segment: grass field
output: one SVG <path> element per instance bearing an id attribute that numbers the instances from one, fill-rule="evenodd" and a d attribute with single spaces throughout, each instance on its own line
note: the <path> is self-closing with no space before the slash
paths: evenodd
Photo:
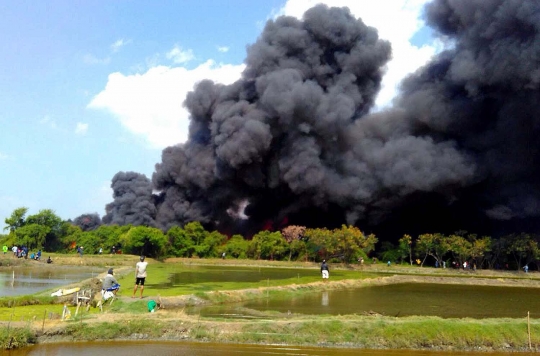
<path id="1" fill-rule="evenodd" d="M 135 334 L 154 340 L 191 340 L 246 343 L 279 343 L 295 345 L 315 345 L 329 347 L 433 349 L 439 350 L 512 351 L 529 351 L 529 329 L 531 350 L 536 350 L 540 344 L 540 321 L 521 319 L 444 319 L 436 317 L 411 317 L 399 318 L 377 315 L 346 315 L 340 316 L 318 315 L 281 315 L 271 312 L 262 313 L 256 320 L 223 320 L 187 315 L 182 308 L 191 305 L 234 302 L 263 297 L 277 297 L 315 291 L 408 281 L 445 283 L 540 287 L 540 275 L 501 271 L 464 271 L 404 266 L 369 265 L 364 267 L 331 265 L 331 281 L 321 282 L 317 263 L 230 260 L 172 259 L 162 262 L 149 259 L 147 286 L 144 293 L 145 299 L 131 298 L 134 275 L 134 267 L 139 257 L 126 255 L 83 256 L 51 255 L 57 265 L 82 265 L 103 267 L 104 272 L 110 267 L 114 268 L 122 288 L 117 299 L 112 305 L 106 304 L 103 313 L 96 308 L 81 309 L 78 315 L 74 316 L 75 306 L 70 306 L 71 318 L 62 322 L 61 317 L 63 306 L 48 291 L 35 295 L 0 299 L 0 341 L 2 349 L 21 347 L 35 343 L 56 341 L 128 339 Z M 198 281 L 193 274 L 206 269 L 217 272 L 222 265 L 233 266 L 256 274 L 257 270 L 264 267 L 272 270 L 269 276 L 255 281 Z M 153 314 L 147 313 L 146 304 L 149 298 L 161 298 L 167 308 Z M 23 264 L 27 262 L 0 258 L 3 268 L 11 268 L 9 264 Z M 193 278 L 171 284 L 171 276 Z M 288 278 L 271 278 L 282 271 L 288 273 Z"/>

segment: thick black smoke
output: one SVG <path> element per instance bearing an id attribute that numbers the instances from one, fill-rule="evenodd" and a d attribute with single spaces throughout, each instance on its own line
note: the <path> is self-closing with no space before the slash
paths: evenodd
<path id="1" fill-rule="evenodd" d="M 73 225 L 80 227 L 82 231 L 89 231 L 97 229 L 98 227 L 102 225 L 102 221 L 98 213 L 93 213 L 91 214 L 83 214 L 77 217 L 73 220 Z"/>
<path id="2" fill-rule="evenodd" d="M 152 192 L 152 183 L 145 175 L 133 172 L 119 172 L 113 177 L 111 186 L 113 190 L 113 195 L 114 201 L 106 205 L 106 214 L 103 218 L 103 223 L 108 224 L 125 225 L 129 224 L 136 225 L 155 226 L 156 210 L 154 199 Z"/>
<path id="3" fill-rule="evenodd" d="M 439 0 L 427 5 L 426 20 L 451 47 L 404 81 L 401 94 L 391 109 L 370 115 L 391 50 L 389 43 L 378 38 L 377 31 L 352 16 L 348 10 L 319 5 L 307 11 L 302 21 L 286 16 L 268 22 L 257 42 L 248 48 L 246 67 L 241 79 L 228 87 L 204 80 L 186 97 L 185 104 L 191 115 L 189 140 L 184 144 L 166 148 L 152 178 L 153 187 L 145 179 L 126 179 L 121 172 L 113 180 L 116 201 L 108 205 L 104 222 L 154 224 L 164 229 L 196 220 L 225 232 L 256 231 L 265 227 L 279 228 L 286 223 L 331 227 L 344 223 L 351 223 L 383 235 L 466 229 L 482 233 L 491 233 L 502 226 L 523 227 L 540 213 L 539 142 L 536 138 L 540 130 L 540 37 L 540 2 L 533 0 Z M 152 189 L 160 192 L 154 206 Z"/>

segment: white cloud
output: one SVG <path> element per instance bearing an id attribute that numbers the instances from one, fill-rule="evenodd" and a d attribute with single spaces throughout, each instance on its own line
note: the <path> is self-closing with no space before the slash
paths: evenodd
<path id="1" fill-rule="evenodd" d="M 83 61 L 85 64 L 92 65 L 104 65 L 110 63 L 110 57 L 99 58 L 91 54 L 87 54 L 83 56 Z"/>
<path id="2" fill-rule="evenodd" d="M 132 41 L 130 40 L 119 39 L 109 46 L 111 47 L 112 52 L 117 52 L 121 49 L 120 48 L 130 43 Z"/>
<path id="3" fill-rule="evenodd" d="M 86 123 L 84 123 L 78 122 L 75 129 L 75 133 L 79 135 L 85 135 L 87 132 L 89 125 Z"/>
<path id="4" fill-rule="evenodd" d="M 193 69 L 187 69 L 183 67 L 156 66 L 141 74 L 127 75 L 117 72 L 110 74 L 105 89 L 95 96 L 88 105 L 89 108 L 98 109 L 104 109 L 112 113 L 130 132 L 142 136 L 152 147 L 161 148 L 187 141 L 189 118 L 187 110 L 183 106 L 183 102 L 188 92 L 192 90 L 195 84 L 203 79 L 209 79 L 219 83 L 228 84 L 232 83 L 238 79 L 245 65 L 235 65 L 217 64 L 211 59 Z"/>
<path id="5" fill-rule="evenodd" d="M 48 126 L 53 129 L 57 129 L 58 127 L 55 120 L 50 117 L 49 115 L 45 115 L 39 122 L 40 124 Z"/>
<path id="6" fill-rule="evenodd" d="M 219 46 L 218 45 L 217 50 L 220 52 L 224 53 L 228 52 L 230 48 L 226 46 Z"/>
<path id="7" fill-rule="evenodd" d="M 218 64 L 210 60 L 192 69 L 159 65 L 163 57 L 158 54 L 153 57 L 156 61 L 147 61 L 149 69 L 141 74 L 125 75 L 118 72 L 110 74 L 105 88 L 92 99 L 87 107 L 106 110 L 112 113 L 128 131 L 145 139 L 152 147 L 159 148 L 185 142 L 188 132 L 189 114 L 182 104 L 187 93 L 193 89 L 194 84 L 203 79 L 210 79 L 220 83 L 229 84 L 240 78 L 244 65 L 230 65 Z M 396 94 L 398 85 L 405 76 L 424 64 L 437 52 L 438 48 L 435 44 L 428 44 L 419 48 L 409 42 L 413 35 L 424 25 L 421 16 L 423 5 L 429 0 L 288 0 L 282 9 L 271 14 L 276 16 L 283 14 L 300 17 L 308 9 L 321 1 L 330 6 L 348 6 L 355 17 L 361 17 L 365 23 L 378 29 L 380 37 L 391 41 L 393 50 L 393 60 L 389 63 L 376 104 L 379 108 L 388 105 Z M 164 57 L 179 65 L 194 59 L 193 50 L 184 50 L 176 44 Z M 218 51 L 225 51 L 226 47 L 218 47 Z"/>
<path id="8" fill-rule="evenodd" d="M 195 58 L 191 49 L 185 50 L 183 50 L 180 46 L 176 45 L 166 54 L 166 58 L 171 60 L 176 64 L 183 64 L 192 60 Z"/>
<path id="9" fill-rule="evenodd" d="M 399 84 L 404 77 L 426 63 L 440 48 L 439 43 L 427 44 L 419 48 L 409 42 L 412 37 L 424 24 L 421 18 L 423 7 L 429 0 L 300 0 L 288 0 L 282 9 L 277 12 L 276 16 L 284 14 L 301 18 L 305 11 L 319 3 L 323 3 L 329 6 L 342 7 L 348 7 L 353 15 L 361 19 L 364 23 L 377 29 L 380 37 L 391 42 L 392 46 L 393 59 L 387 64 L 387 71 L 384 77 L 381 90 L 376 101 L 378 107 L 387 106 L 396 95 Z"/>

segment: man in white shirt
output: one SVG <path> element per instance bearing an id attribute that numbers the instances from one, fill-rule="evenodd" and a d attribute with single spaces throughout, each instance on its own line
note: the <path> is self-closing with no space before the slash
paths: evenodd
<path id="1" fill-rule="evenodd" d="M 148 262 L 145 262 L 145 256 L 141 256 L 139 262 L 137 262 L 136 267 L 135 275 L 136 279 L 132 298 L 134 298 L 139 285 L 140 285 L 140 297 L 142 300 L 143 296 L 143 293 L 145 281 L 146 276 L 147 278 L 147 273 L 146 271 Z"/>

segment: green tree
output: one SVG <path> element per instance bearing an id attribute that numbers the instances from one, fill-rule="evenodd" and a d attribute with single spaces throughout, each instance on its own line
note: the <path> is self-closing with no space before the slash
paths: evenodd
<path id="1" fill-rule="evenodd" d="M 331 255 L 332 246 L 331 242 L 332 238 L 332 232 L 325 228 L 308 229 L 305 230 L 304 236 L 307 240 L 308 250 L 310 254 L 310 258 L 316 260 L 329 259 L 330 253 Z"/>
<path id="2" fill-rule="evenodd" d="M 464 262 L 469 260 L 471 256 L 472 248 L 472 243 L 463 236 L 455 234 L 449 236 L 448 241 L 450 250 L 454 259 L 455 259 L 460 266 L 462 266 Z"/>
<path id="3" fill-rule="evenodd" d="M 168 230 L 166 234 L 169 245 L 169 253 L 174 256 L 181 257 L 192 257 L 195 252 L 195 245 L 192 239 L 188 235 L 185 230 L 178 226 L 173 226 Z"/>
<path id="4" fill-rule="evenodd" d="M 226 242 L 225 249 L 226 254 L 235 258 L 247 258 L 247 253 L 249 246 L 250 242 L 246 240 L 240 235 L 234 235 Z"/>
<path id="5" fill-rule="evenodd" d="M 471 256 L 476 262 L 478 267 L 484 266 L 484 262 L 486 258 L 487 253 L 489 253 L 491 249 L 492 243 L 491 237 L 485 236 L 478 239 L 474 234 L 474 238 L 471 242 L 472 246 L 471 247 Z"/>
<path id="6" fill-rule="evenodd" d="M 289 260 L 293 259 L 294 260 L 303 260 L 307 262 L 308 260 L 308 253 L 307 244 L 304 239 L 295 239 L 297 240 L 292 240 L 289 245 Z"/>
<path id="7" fill-rule="evenodd" d="M 116 225 L 102 225 L 94 230 L 83 233 L 85 237 L 93 240 L 92 245 L 95 245 L 97 249 L 103 248 L 105 252 L 111 251 L 113 245 L 117 251 L 122 249 L 122 236 L 128 232 L 133 227 L 129 225 L 120 226 Z M 76 235 L 72 235 L 72 239 L 65 244 L 68 249 L 73 248 L 78 244 L 87 247 L 83 244 L 91 245 L 87 242 L 78 241 Z"/>
<path id="8" fill-rule="evenodd" d="M 148 256 L 156 258 L 163 257 L 167 243 L 167 238 L 160 229 L 151 227 L 141 226 L 137 226 L 131 228 L 126 234 L 122 235 L 121 241 L 124 250 L 128 253 Z"/>
<path id="9" fill-rule="evenodd" d="M 29 209 L 25 207 L 21 207 L 14 210 L 9 218 L 6 218 L 5 221 L 6 225 L 3 230 L 9 230 L 10 233 L 14 233 L 17 229 L 25 225 L 25 216 L 28 210 Z"/>
<path id="10" fill-rule="evenodd" d="M 283 255 L 288 248 L 288 244 L 283 237 L 280 232 L 262 231 L 254 235 L 249 247 L 248 252 L 250 256 L 256 259 L 268 259 L 273 260 Z"/>
<path id="11" fill-rule="evenodd" d="M 43 248 L 47 234 L 50 232 L 50 227 L 46 226 L 33 223 L 34 224 L 27 224 L 17 229 L 15 233 L 19 242 L 22 246 L 26 246 L 30 250 L 39 249 L 43 249 Z"/>
<path id="12" fill-rule="evenodd" d="M 222 234 L 217 231 L 214 231 L 207 234 L 201 244 L 200 244 L 195 248 L 198 256 L 203 258 L 208 257 L 218 257 L 225 250 L 224 245 L 227 240 L 227 236 Z"/>
<path id="13" fill-rule="evenodd" d="M 383 261 L 397 261 L 399 260 L 401 256 L 401 252 L 397 246 L 388 241 L 383 241 L 381 245 L 380 251 L 378 255 L 379 255 L 379 259 Z"/>
<path id="14" fill-rule="evenodd" d="M 374 235 L 364 235 L 361 230 L 353 226 L 342 225 L 341 229 L 333 229 L 331 238 L 332 254 L 340 257 L 344 262 L 349 263 L 356 260 L 361 250 L 366 254 L 372 251 L 377 241 Z"/>
<path id="15" fill-rule="evenodd" d="M 192 222 L 190 222 L 185 225 L 183 229 L 184 229 L 187 237 L 192 240 L 195 246 L 197 246 L 203 242 L 208 233 L 201 224 L 200 222 L 196 221 Z"/>
<path id="16" fill-rule="evenodd" d="M 408 257 L 411 266 L 413 265 L 412 254 L 412 238 L 410 235 L 406 234 L 401 238 L 399 239 L 398 244 L 399 258 L 402 262 Z"/>
<path id="17" fill-rule="evenodd" d="M 538 258 L 538 254 L 539 252 L 538 243 L 534 240 L 530 234 L 522 233 L 520 234 L 515 234 L 507 236 L 507 238 L 509 241 L 507 252 L 513 257 L 517 265 L 517 269 L 520 270 L 524 265 L 528 264 L 534 260 Z"/>
<path id="18" fill-rule="evenodd" d="M 43 244 L 44 249 L 48 251 L 53 251 L 57 249 L 61 244 L 64 222 L 60 217 L 55 214 L 53 210 L 49 209 L 43 209 L 36 214 L 28 216 L 26 220 L 26 224 L 35 224 L 45 226 L 49 228 L 47 235 L 45 236 L 45 240 Z"/>
<path id="19" fill-rule="evenodd" d="M 97 243 L 99 243 L 92 234 L 84 234 L 83 238 L 83 231 L 77 226 L 68 223 L 63 229 L 62 237 L 59 242 L 59 246 L 53 251 L 72 252 L 75 247 L 80 245 L 85 246 L 85 249 L 90 246 L 87 241 L 92 241 L 96 240 Z M 87 253 L 92 253 L 89 251 L 85 250 L 86 254 Z M 82 241 L 80 240 L 85 239 Z"/>
<path id="20" fill-rule="evenodd" d="M 496 239 L 491 240 L 491 244 L 490 248 L 486 252 L 486 259 L 488 264 L 488 268 L 493 269 L 499 268 L 504 265 L 507 261 L 507 252 L 509 243 L 509 239 L 505 236 L 503 236 Z"/>
<path id="21" fill-rule="evenodd" d="M 423 234 L 418 237 L 416 244 L 416 251 L 419 256 L 423 255 L 423 259 L 421 265 L 423 266 L 427 257 L 430 256 L 436 260 L 441 267 L 443 263 L 444 255 L 449 252 L 450 248 L 449 242 L 447 237 L 439 233 L 433 234 Z"/>

